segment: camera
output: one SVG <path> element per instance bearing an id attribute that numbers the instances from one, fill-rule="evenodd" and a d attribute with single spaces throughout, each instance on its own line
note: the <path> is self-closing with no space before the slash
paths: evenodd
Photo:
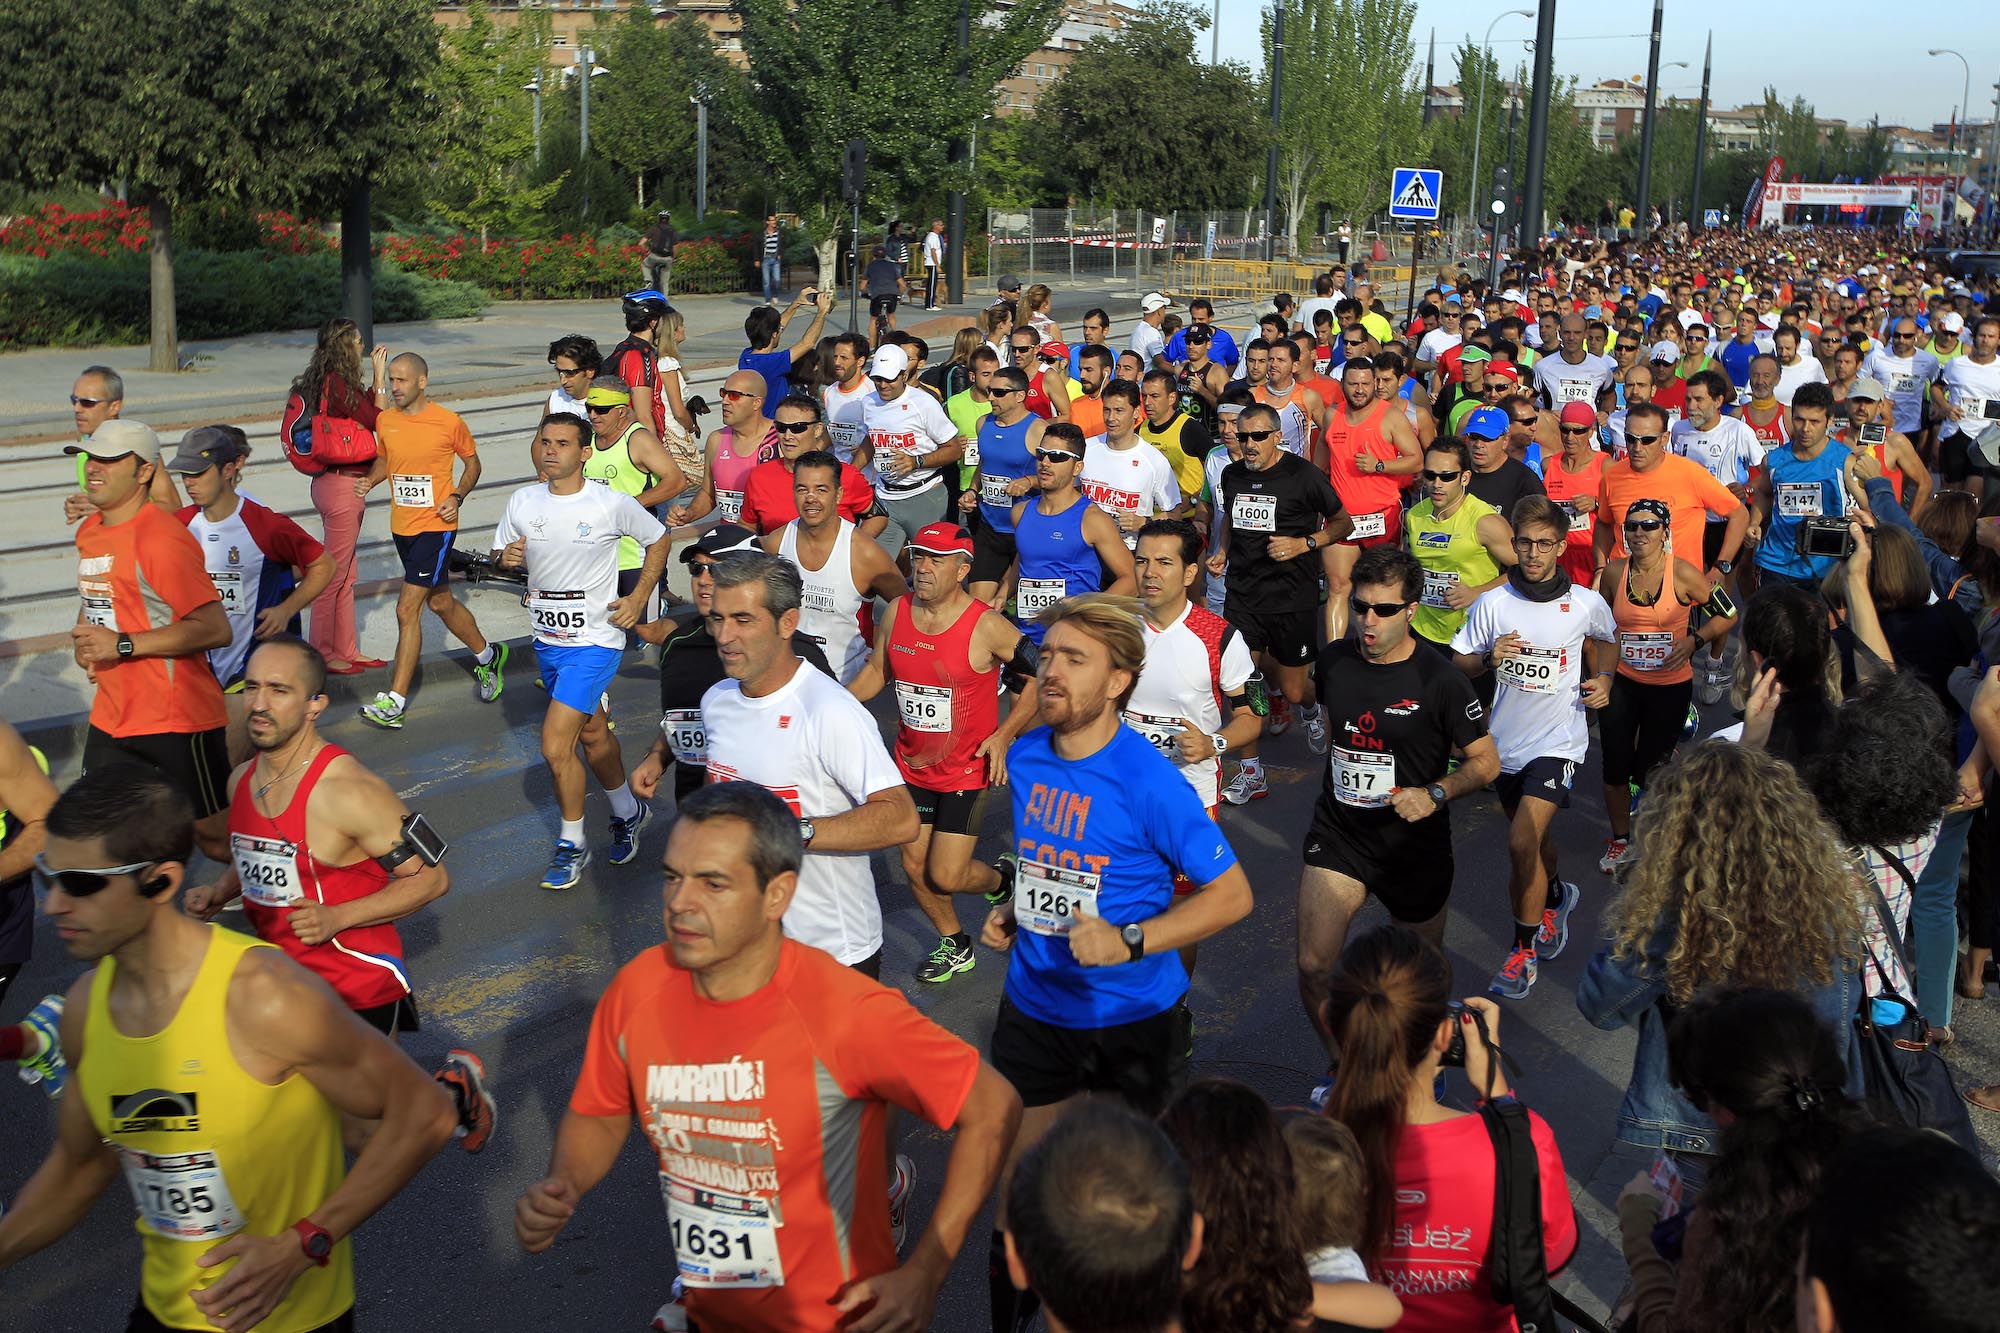
<path id="1" fill-rule="evenodd" d="M 1882 422 L 1876 422 L 1862 426 L 1859 435 L 1860 442 L 1865 445 L 1878 445 L 1886 442 L 1887 424 Z"/>
<path id="2" fill-rule="evenodd" d="M 1460 1019 L 1467 1011 L 1463 1001 L 1453 1000 L 1448 1003 L 1452 1032 L 1450 1043 L 1440 1059 L 1440 1068 L 1464 1068 L 1466 1052 L 1465 1026 Z M 1479 1039 L 1490 1055 L 1492 1051 L 1491 1041 L 1483 1013 L 1476 1009 L 1471 1011 Z"/>
<path id="3" fill-rule="evenodd" d="M 525 570 L 500 569 L 489 552 L 470 552 L 454 548 L 448 552 L 449 570 L 462 575 L 469 584 L 500 582 L 527 586 L 527 575 Z"/>
<path id="4" fill-rule="evenodd" d="M 1844 560 L 1854 553 L 1855 543 L 1849 527 L 1849 521 L 1846 517 L 1818 516 L 1802 518 L 1799 533 L 1799 551 L 1805 556 L 1815 558 L 1830 558 Z"/>

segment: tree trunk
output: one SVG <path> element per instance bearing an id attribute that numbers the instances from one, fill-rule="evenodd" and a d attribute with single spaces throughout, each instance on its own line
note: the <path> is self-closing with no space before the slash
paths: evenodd
<path id="1" fill-rule="evenodd" d="M 818 268 L 818 289 L 822 291 L 838 291 L 837 255 L 840 239 L 837 232 L 815 243 L 815 251 Z"/>
<path id="2" fill-rule="evenodd" d="M 642 209 L 646 203 L 645 174 L 639 171 L 636 175 L 637 187 L 637 203 Z"/>
<path id="3" fill-rule="evenodd" d="M 151 247 L 149 265 L 150 289 L 150 329 L 151 349 L 148 370 L 161 373 L 177 373 L 179 369 L 173 260 L 172 205 L 168 199 L 155 194 L 149 205 Z"/>

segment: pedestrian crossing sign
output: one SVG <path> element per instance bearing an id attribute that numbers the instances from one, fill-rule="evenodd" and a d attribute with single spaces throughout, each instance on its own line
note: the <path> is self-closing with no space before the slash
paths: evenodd
<path id="1" fill-rule="evenodd" d="M 1722 225 L 1721 211 L 1718 207 L 1704 210 L 1703 226 L 1707 228 L 1716 228 Z"/>
<path id="2" fill-rule="evenodd" d="M 1392 218 L 1434 220 L 1440 216 L 1441 170 L 1398 167 L 1393 172 L 1389 213 Z"/>

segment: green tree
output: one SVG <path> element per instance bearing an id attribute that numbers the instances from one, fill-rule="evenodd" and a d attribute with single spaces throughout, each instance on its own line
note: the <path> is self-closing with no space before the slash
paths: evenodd
<path id="1" fill-rule="evenodd" d="M 1498 61 L 1468 38 L 1455 52 L 1456 82 L 1463 104 L 1459 115 L 1438 117 L 1429 128 L 1428 160 L 1442 171 L 1446 203 L 1453 212 L 1464 208 L 1470 200 L 1469 221 L 1484 227 L 1493 167 L 1501 160 L 1505 143 L 1510 90 L 1503 85 Z M 1472 179 L 1476 130 L 1478 151 L 1478 179 Z"/>
<path id="2" fill-rule="evenodd" d="M 1797 95 L 1788 106 L 1781 102 L 1775 88 L 1768 86 L 1764 89 L 1763 102 L 1757 121 L 1760 138 L 1769 152 L 1784 158 L 1787 171 L 1807 172 L 1813 169 L 1824 141 L 1817 124 L 1813 106 Z"/>
<path id="3" fill-rule="evenodd" d="M 0 59 L 11 74 L 0 86 L 0 123 L 10 127 L 0 146 L 0 174 L 37 184 L 122 180 L 147 205 L 151 227 L 151 370 L 178 370 L 173 258 L 175 204 L 215 198 L 312 206 L 340 198 L 358 181 L 419 162 L 432 115 L 426 104 L 438 52 L 431 5 L 414 0 L 352 0 L 330 5 L 304 5 L 277 0 L 113 0 L 81 7 L 62 0 L 12 0 L 0 30 Z"/>
<path id="4" fill-rule="evenodd" d="M 740 139 L 726 111 L 742 99 L 732 92 L 743 76 L 715 51 L 707 26 L 691 14 L 659 21 L 643 6 L 634 6 L 616 21 L 599 28 L 593 40 L 611 74 L 592 88 L 593 154 L 602 156 L 628 178 L 641 208 L 648 202 L 649 181 L 656 200 L 667 202 L 692 198 L 697 154 L 697 114 L 690 97 L 701 94 L 709 104 L 709 153 L 712 196 L 737 174 L 717 167 L 741 161 Z"/>
<path id="5" fill-rule="evenodd" d="M 551 64 L 551 25 L 546 14 L 532 11 L 506 27 L 495 24 L 483 0 L 469 0 L 464 26 L 444 31 L 428 114 L 433 117 L 437 142 L 424 196 L 427 208 L 457 226 L 479 232 L 483 241 L 493 229 L 504 235 L 532 234 L 546 227 L 544 215 L 563 178 L 535 181 L 534 95 L 527 86 L 538 83 L 545 110 L 560 98 L 557 69 Z"/>
<path id="6" fill-rule="evenodd" d="M 1246 69 L 1231 63 L 1211 65 L 1197 54 L 1196 36 L 1208 20 L 1186 3 L 1155 3 L 1131 16 L 1113 36 L 1094 38 L 1072 57 L 1065 72 L 1040 99 L 1034 116 L 1047 170 L 1073 194 L 1115 207 L 1215 209 L 1237 207 L 1260 190 L 1269 135 L 1265 98 Z"/>
<path id="7" fill-rule="evenodd" d="M 987 10 L 970 27 L 970 52 L 957 49 L 956 23 L 960 0 L 735 0 L 751 76 L 726 93 L 731 117 L 787 202 L 801 215 L 817 249 L 821 287 L 831 287 L 842 208 L 840 193 L 844 141 L 862 137 L 870 145 L 864 211 L 879 213 L 889 204 L 915 198 L 942 179 L 970 185 L 969 173 L 949 166 L 946 152 L 993 108 L 993 88 L 1052 34 L 1062 14 L 1062 0 L 1021 0 L 1007 10 Z"/>

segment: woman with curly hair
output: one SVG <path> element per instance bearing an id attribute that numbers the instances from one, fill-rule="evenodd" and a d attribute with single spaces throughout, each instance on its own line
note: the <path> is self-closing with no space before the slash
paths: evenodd
<path id="1" fill-rule="evenodd" d="M 1618 1209 L 1622 1246 L 1634 1288 L 1634 1324 L 1639 1333 L 1789 1333 L 1794 1327 L 1795 1264 L 1805 1233 L 1808 1211 L 1831 1158 L 1848 1138 L 1873 1124 L 1870 1112 L 1842 1092 L 1846 1072 L 1833 1035 L 1798 994 L 1746 987 L 1711 993 L 1682 1012 L 1673 1025 L 1670 1043 L 1673 1078 L 1692 1103 L 1709 1111 L 1721 1125 L 1718 1153 L 1707 1186 L 1686 1218 L 1678 1276 L 1653 1243 L 1664 1197 L 1644 1171 L 1619 1194 Z"/>
<path id="2" fill-rule="evenodd" d="M 1790 764 L 1760 749 L 1710 739 L 1657 772 L 1635 826 L 1639 853 L 1606 917 L 1611 936 L 1588 964 L 1576 1001 L 1582 1016 L 1601 1029 L 1638 1028 L 1633 1072 L 1618 1115 L 1616 1139 L 1632 1148 L 1674 1157 L 1690 1189 L 1698 1189 L 1717 1142 L 1715 1120 L 1669 1085 L 1666 1028 L 1673 1013 L 1707 990 L 1734 985 L 1758 985 L 1801 993 L 1821 1020 L 1834 1028 L 1843 1060 L 1860 991 L 1861 882 L 1842 841 Z"/>
<path id="3" fill-rule="evenodd" d="M 327 469 L 313 476 L 310 489 L 313 505 L 322 522 L 324 547 L 334 564 L 333 580 L 312 604 L 308 640 L 325 657 L 329 674 L 350 675 L 387 665 L 382 659 L 363 658 L 359 648 L 353 599 L 356 576 L 356 550 L 365 502 L 355 491 L 354 481 L 367 476 L 373 459 Z M 289 440 L 295 428 L 308 427 L 312 416 L 322 412 L 330 418 L 348 420 L 372 438 L 379 412 L 391 406 L 387 391 L 387 348 L 377 346 L 370 354 L 370 389 L 361 390 L 363 342 L 358 326 L 347 318 L 333 318 L 322 324 L 309 366 L 293 384 L 305 421 L 282 420 L 280 437 Z"/>

